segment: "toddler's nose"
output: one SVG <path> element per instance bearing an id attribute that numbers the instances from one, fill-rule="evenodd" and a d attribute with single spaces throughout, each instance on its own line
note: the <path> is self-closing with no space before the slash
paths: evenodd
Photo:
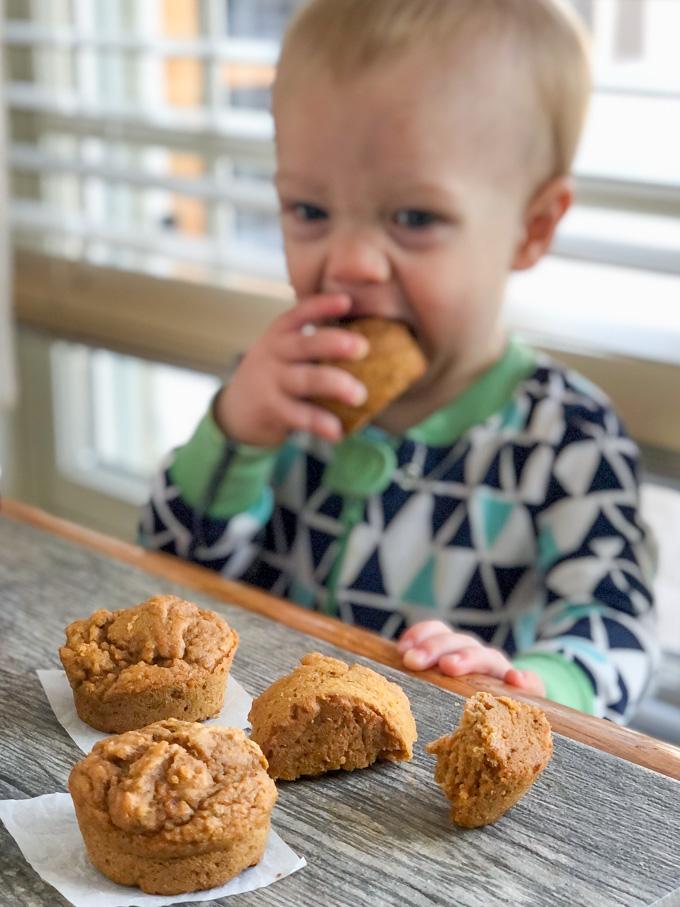
<path id="1" fill-rule="evenodd" d="M 376 239 L 365 235 L 356 234 L 333 237 L 330 243 L 325 265 L 324 283 L 327 289 L 356 285 L 386 282 L 390 277 L 390 265 L 387 255 Z"/>

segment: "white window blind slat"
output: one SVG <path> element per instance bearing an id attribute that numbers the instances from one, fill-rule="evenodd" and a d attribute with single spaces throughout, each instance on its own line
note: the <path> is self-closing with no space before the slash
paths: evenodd
<path id="1" fill-rule="evenodd" d="M 224 177 L 220 180 L 196 178 L 186 179 L 108 165 L 46 152 L 32 145 L 14 142 L 9 148 L 8 159 L 10 166 L 19 170 L 30 171 L 40 174 L 71 174 L 81 177 L 89 176 L 112 182 L 121 182 L 136 186 L 148 188 L 152 187 L 207 200 L 221 200 L 250 209 L 257 210 L 276 215 L 278 203 L 275 191 L 271 184 L 260 181 Z"/>
<path id="2" fill-rule="evenodd" d="M 145 52 L 158 57 L 193 57 L 201 59 L 213 59 L 228 63 L 275 64 L 278 54 L 278 44 L 272 41 L 234 38 L 228 41 L 208 37 L 201 39 L 174 39 L 140 36 L 87 33 L 67 28 L 48 28 L 29 22 L 7 21 L 4 30 L 4 43 L 9 46 L 30 48 L 37 47 L 50 47 L 74 50 L 85 48 L 101 51 Z"/>
<path id="3" fill-rule="evenodd" d="M 262 111 L 229 109 L 220 111 L 212 111 L 205 109 L 175 110 L 169 107 L 149 109 L 140 108 L 137 104 L 118 104 L 94 103 L 81 99 L 76 92 L 58 92 L 51 89 L 26 83 L 9 82 L 5 87 L 5 100 L 10 108 L 58 115 L 81 121 L 105 123 L 118 127 L 120 135 L 129 128 L 143 126 L 150 137 L 155 129 L 161 133 L 169 131 L 188 131 L 194 134 L 203 133 L 212 134 L 223 140 L 234 139 L 240 143 L 249 142 L 255 144 L 272 142 L 273 130 L 270 116 Z M 272 158 L 272 151 L 268 149 L 268 157 Z"/>
<path id="4" fill-rule="evenodd" d="M 61 241 L 68 238 L 86 240 L 90 246 L 103 245 L 145 253 L 162 258 L 167 261 L 189 262 L 203 265 L 211 269 L 220 269 L 257 274 L 265 279 L 281 280 L 285 267 L 282 252 L 264 251 L 260 246 L 237 241 L 227 250 L 219 242 L 192 238 L 178 238 L 160 231 L 146 231 L 132 235 L 129 231 L 107 227 L 98 221 L 89 221 L 79 216 L 65 216 L 64 211 L 38 203 L 24 201 L 11 204 L 9 222 L 14 231 L 29 231 L 53 237 L 46 251 L 57 253 L 69 247 Z M 98 254 L 99 263 L 108 264 L 107 255 Z"/>

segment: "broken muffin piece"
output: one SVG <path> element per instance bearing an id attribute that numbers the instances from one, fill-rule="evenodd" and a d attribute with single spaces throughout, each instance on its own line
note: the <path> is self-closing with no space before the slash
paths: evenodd
<path id="1" fill-rule="evenodd" d="M 412 759 L 412 747 L 417 735 L 409 701 L 401 688 L 369 668 L 356 664 L 350 666 L 341 661 L 315 652 L 303 657 L 299 666 L 266 689 L 253 703 L 249 716 L 252 726 L 251 738 L 260 746 L 269 764 L 269 774 L 273 779 L 293 780 L 301 776 L 317 775 L 340 769 L 348 771 L 365 767 L 377 761 L 399 761 Z"/>
<path id="2" fill-rule="evenodd" d="M 493 823 L 518 802 L 531 786 L 550 760 L 552 753 L 551 728 L 541 708 L 503 696 L 497 697 L 480 691 L 467 701 L 459 727 L 455 731 L 428 744 L 425 749 L 437 757 L 435 779 L 451 802 L 451 818 L 457 826 L 472 828 Z"/>
<path id="3" fill-rule="evenodd" d="M 352 406 L 341 401 L 326 398 L 313 400 L 314 402 L 335 414 L 340 420 L 345 434 L 357 431 L 403 393 L 424 374 L 427 364 L 422 351 L 406 325 L 397 321 L 372 317 L 357 319 L 341 323 L 343 328 L 363 335 L 369 342 L 369 353 L 361 360 L 330 360 L 326 363 L 349 372 L 366 386 L 368 397 L 362 405 Z"/>

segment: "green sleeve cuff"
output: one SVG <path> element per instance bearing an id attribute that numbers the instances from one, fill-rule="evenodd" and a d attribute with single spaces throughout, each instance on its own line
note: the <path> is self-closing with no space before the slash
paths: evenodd
<path id="1" fill-rule="evenodd" d="M 518 656 L 512 660 L 513 666 L 521 670 L 531 670 L 540 677 L 546 687 L 546 698 L 561 704 L 589 714 L 595 714 L 595 695 L 591 683 L 586 675 L 577 665 L 558 654 L 533 652 Z"/>
<path id="2" fill-rule="evenodd" d="M 177 450 L 169 472 L 171 482 L 178 487 L 182 497 L 192 508 L 207 507 L 206 512 L 209 516 L 225 519 L 249 509 L 259 502 L 269 482 L 279 450 L 231 443 L 218 426 L 209 411 L 200 422 L 190 440 L 182 447 Z M 230 444 L 234 452 L 227 468 L 215 486 L 210 501 L 206 502 L 206 496 Z"/>

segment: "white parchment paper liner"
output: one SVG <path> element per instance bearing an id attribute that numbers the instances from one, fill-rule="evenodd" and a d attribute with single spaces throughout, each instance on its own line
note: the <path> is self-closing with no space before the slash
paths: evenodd
<path id="1" fill-rule="evenodd" d="M 81 750 L 85 753 L 89 753 L 94 744 L 112 735 L 91 728 L 78 717 L 74 704 L 72 691 L 65 673 L 57 668 L 50 670 L 37 670 L 38 677 L 44 689 L 51 707 L 57 719 Z M 224 706 L 219 715 L 203 723 L 235 727 L 246 729 L 250 727 L 247 716 L 253 699 L 230 673 L 227 684 Z"/>
<path id="2" fill-rule="evenodd" d="M 99 873 L 89 861 L 78 826 L 71 797 L 65 793 L 53 793 L 30 799 L 0 801 L 0 817 L 29 863 L 40 876 L 77 907 L 127 907 L 132 904 L 141 907 L 162 907 L 180 902 L 205 901 L 250 891 L 266 886 L 306 866 L 305 858 L 299 858 L 275 831 L 271 830 L 263 858 L 257 866 L 247 869 L 224 886 L 194 893 L 168 896 L 148 895 L 135 888 L 117 885 Z"/>

